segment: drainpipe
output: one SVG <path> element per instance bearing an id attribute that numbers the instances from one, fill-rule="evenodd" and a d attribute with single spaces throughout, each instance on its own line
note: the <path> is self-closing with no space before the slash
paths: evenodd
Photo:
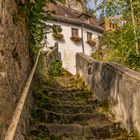
<path id="1" fill-rule="evenodd" d="M 82 24 L 81 30 L 82 42 L 82 52 L 85 53 L 84 44 L 84 39 L 83 34 L 84 24 Z"/>

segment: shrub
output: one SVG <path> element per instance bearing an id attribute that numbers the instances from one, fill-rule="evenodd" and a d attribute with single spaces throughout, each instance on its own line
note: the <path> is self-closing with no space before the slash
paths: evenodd
<path id="1" fill-rule="evenodd" d="M 64 36 L 63 35 L 62 33 L 53 33 L 53 35 L 54 39 L 58 40 L 62 40 Z"/>
<path id="2" fill-rule="evenodd" d="M 61 33 L 63 31 L 61 27 L 62 26 L 57 25 L 53 25 L 52 29 L 54 33 Z"/>
<path id="3" fill-rule="evenodd" d="M 52 76 L 57 76 L 61 75 L 62 71 L 61 73 L 62 69 L 62 62 L 58 60 L 56 61 L 51 63 L 50 70 L 49 71 L 49 75 Z"/>
<path id="4" fill-rule="evenodd" d="M 140 71 L 140 55 L 137 54 L 135 48 L 135 41 L 133 32 L 133 28 L 132 26 L 128 24 L 122 30 L 118 30 L 105 32 L 103 38 L 99 47 L 97 51 L 94 53 L 92 55 L 93 58 L 99 60 L 109 62 L 114 62 L 119 63 L 128 67 L 135 70 Z M 139 32 L 138 35 L 139 36 L 140 36 Z M 140 44 L 138 44 L 139 45 L 140 47 Z"/>

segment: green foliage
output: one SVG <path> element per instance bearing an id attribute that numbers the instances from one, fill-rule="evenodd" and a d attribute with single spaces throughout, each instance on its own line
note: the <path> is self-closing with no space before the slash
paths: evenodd
<path id="1" fill-rule="evenodd" d="M 63 31 L 61 27 L 62 26 L 57 25 L 53 25 L 52 28 L 53 32 L 56 33 L 61 33 Z"/>
<path id="2" fill-rule="evenodd" d="M 45 5 L 50 2 L 56 2 L 56 0 L 26 0 L 23 4 L 21 1 L 22 0 L 16 0 L 16 2 L 18 10 L 14 17 L 14 21 L 16 22 L 19 16 L 22 17 L 24 16 L 26 18 L 26 22 L 27 22 L 30 33 L 30 48 L 32 55 L 34 61 L 35 59 L 39 49 L 41 46 L 41 42 L 43 38 L 44 34 L 44 30 L 49 27 L 48 26 L 45 22 L 47 22 L 48 19 L 52 18 L 52 12 L 48 11 L 45 11 Z M 65 0 L 57 0 L 57 1 L 61 2 L 65 2 Z"/>
<path id="3" fill-rule="evenodd" d="M 58 40 L 62 40 L 64 36 L 63 35 L 61 32 L 63 31 L 61 27 L 62 26 L 57 25 L 53 25 L 52 28 L 53 32 L 52 37 L 53 35 L 54 39 Z"/>
<path id="4" fill-rule="evenodd" d="M 98 60 L 105 61 L 116 62 L 129 67 L 135 70 L 140 70 L 140 55 L 137 55 L 135 51 L 135 45 L 133 30 L 131 25 L 126 25 L 126 27 L 123 27 L 125 28 L 121 30 L 109 31 L 105 33 L 103 39 L 101 43 L 101 45 L 98 50 L 94 53 L 92 55 L 93 58 Z"/>
<path id="5" fill-rule="evenodd" d="M 63 62 L 57 61 L 53 62 L 52 61 L 49 73 L 50 76 L 57 76 L 61 75 L 62 71 L 61 73 L 62 63 Z"/>
<path id="6" fill-rule="evenodd" d="M 86 7 L 86 14 L 88 14 L 90 16 L 95 16 L 95 11 L 93 9 Z"/>
<path id="7" fill-rule="evenodd" d="M 138 20 L 140 16 L 140 2 L 139 0 L 133 1 L 124 0 L 120 1 L 114 0 L 106 0 L 100 5 L 99 5 L 97 9 L 101 9 L 102 11 L 101 15 L 102 19 L 104 17 L 102 16 L 109 17 L 121 16 L 125 24 L 119 29 L 105 32 L 99 48 L 93 55 L 92 53 L 92 57 L 99 60 L 106 61 L 116 62 L 122 64 L 131 68 L 135 70 L 140 70 L 140 32 L 140 28 Z M 134 14 L 134 19 L 133 17 Z M 95 0 L 97 1 L 99 0 Z"/>

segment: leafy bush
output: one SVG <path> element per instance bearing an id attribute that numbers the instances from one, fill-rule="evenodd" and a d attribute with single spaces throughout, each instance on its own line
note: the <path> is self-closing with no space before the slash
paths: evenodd
<path id="1" fill-rule="evenodd" d="M 53 33 L 53 37 L 58 40 L 62 40 L 64 36 L 62 35 L 64 34 L 58 33 Z"/>
<path id="2" fill-rule="evenodd" d="M 62 62 L 58 61 L 54 61 L 56 62 L 52 62 L 51 65 L 49 72 L 49 75 L 52 76 L 57 76 L 61 75 Z"/>
<path id="3" fill-rule="evenodd" d="M 140 55 L 137 54 L 135 48 L 135 43 L 133 29 L 132 25 L 128 24 L 121 30 L 109 31 L 104 34 L 103 39 L 101 42 L 101 45 L 100 45 L 98 50 L 94 53 L 92 55 L 93 58 L 99 60 L 103 61 L 107 61 L 116 62 L 126 66 L 135 70 L 136 70 L 140 71 Z M 140 36 L 140 34 L 137 35 Z M 139 45 L 140 47 L 140 44 Z"/>
<path id="4" fill-rule="evenodd" d="M 53 32 L 52 37 L 53 35 L 54 39 L 58 40 L 62 40 L 64 36 L 63 35 L 61 32 L 63 31 L 61 27 L 62 26 L 57 25 L 53 25 L 52 28 Z"/>
<path id="5" fill-rule="evenodd" d="M 61 27 L 62 26 L 57 25 L 53 25 L 52 28 L 53 32 L 56 33 L 61 33 L 63 31 Z"/>

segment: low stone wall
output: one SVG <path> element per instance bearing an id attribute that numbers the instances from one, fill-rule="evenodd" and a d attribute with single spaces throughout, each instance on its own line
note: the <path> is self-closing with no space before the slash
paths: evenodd
<path id="1" fill-rule="evenodd" d="M 42 69 L 41 71 L 45 74 L 48 74 L 50 69 L 51 63 L 56 61 L 57 60 L 61 60 L 61 55 L 58 50 L 58 43 L 55 43 L 54 48 L 48 51 L 49 50 L 45 51 L 42 51 L 42 67 L 41 65 Z"/>
<path id="2" fill-rule="evenodd" d="M 76 56 L 76 62 L 77 74 L 78 74 L 84 78 L 86 85 L 87 85 L 93 90 L 94 90 L 96 96 L 98 100 L 102 101 L 104 100 L 108 100 L 110 104 L 110 107 L 112 111 L 116 116 L 116 120 L 122 122 L 123 125 L 126 129 L 131 130 L 137 130 L 140 134 L 140 108 L 139 110 L 140 104 L 140 73 L 137 72 L 129 69 L 118 64 L 114 63 L 105 63 L 99 62 L 82 53 L 78 53 Z"/>

